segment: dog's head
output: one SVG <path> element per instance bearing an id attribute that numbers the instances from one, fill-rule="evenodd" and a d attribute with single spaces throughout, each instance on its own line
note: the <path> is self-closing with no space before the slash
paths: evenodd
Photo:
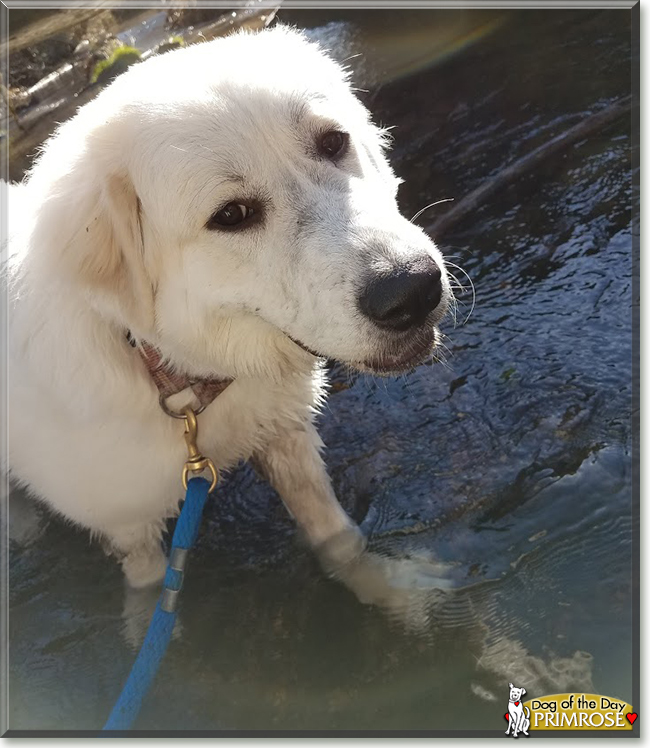
<path id="1" fill-rule="evenodd" d="M 522 696 L 526 693 L 526 689 L 522 687 L 523 688 L 516 688 L 511 682 L 509 685 L 509 700 L 514 702 L 520 701 Z"/>
<path id="2" fill-rule="evenodd" d="M 60 129 L 46 149 L 31 179 L 59 177 L 47 210 L 52 221 L 46 231 L 66 233 L 66 255 L 87 284 L 89 301 L 111 318 L 157 346 L 173 360 L 198 374 L 238 375 L 262 371 L 278 371 L 297 361 L 313 361 L 305 350 L 381 374 L 407 370 L 429 356 L 450 299 L 450 289 L 441 254 L 424 232 L 400 215 L 396 202 L 398 181 L 383 155 L 387 139 L 352 92 L 344 70 L 301 34 L 281 27 L 257 34 L 240 34 L 163 55 L 132 67 Z"/>

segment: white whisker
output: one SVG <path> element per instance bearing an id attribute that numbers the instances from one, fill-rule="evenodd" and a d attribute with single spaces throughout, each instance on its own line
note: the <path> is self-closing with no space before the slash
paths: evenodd
<path id="1" fill-rule="evenodd" d="M 472 301 L 470 310 L 465 319 L 463 324 L 467 323 L 468 320 L 472 313 L 474 309 L 476 300 L 476 296 L 475 287 L 473 282 L 467 272 L 461 267 L 449 261 L 445 257 L 445 265 L 455 268 L 463 274 L 467 279 L 470 285 L 471 290 L 472 294 Z M 456 277 L 450 271 L 449 274 L 460 286 L 460 283 Z"/>
<path id="2" fill-rule="evenodd" d="M 454 198 L 446 198 L 434 202 L 424 207 L 415 214 L 409 221 L 413 222 L 419 218 L 424 212 L 430 208 L 442 203 L 448 202 L 454 200 Z"/>

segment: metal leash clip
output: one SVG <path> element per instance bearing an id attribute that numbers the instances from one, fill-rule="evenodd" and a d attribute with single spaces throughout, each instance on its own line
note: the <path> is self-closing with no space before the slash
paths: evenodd
<path id="1" fill-rule="evenodd" d="M 186 443 L 189 457 L 183 468 L 182 477 L 183 486 L 187 491 L 188 481 L 188 477 L 190 473 L 199 473 L 209 469 L 212 477 L 212 482 L 208 491 L 212 492 L 217 485 L 218 477 L 218 472 L 212 460 L 203 456 L 198 449 L 197 444 L 198 425 L 195 411 L 188 406 L 183 411 L 183 417 L 185 420 L 185 432 L 184 436 Z"/>

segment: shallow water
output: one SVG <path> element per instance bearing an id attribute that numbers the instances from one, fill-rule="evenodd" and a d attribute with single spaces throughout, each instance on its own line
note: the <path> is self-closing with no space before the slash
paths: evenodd
<path id="1" fill-rule="evenodd" d="M 437 239 L 443 251 L 468 272 L 476 287 L 476 306 L 464 325 L 446 324 L 447 362 L 423 367 L 396 381 L 336 374 L 337 385 L 320 420 L 330 473 L 340 500 L 371 536 L 371 548 L 395 563 L 410 603 L 400 617 L 361 603 L 343 586 L 324 577 L 310 553 L 300 545 L 277 497 L 246 466 L 227 477 L 210 504 L 183 591 L 179 631 L 136 726 L 141 729 L 503 730 L 508 681 L 525 686 L 531 697 L 570 690 L 601 693 L 632 703 L 632 606 L 639 587 L 632 569 L 631 411 L 632 407 L 632 188 L 630 118 L 624 119 L 547 160 Z M 402 179 L 401 204 L 407 216 L 437 199 L 460 198 L 520 156 L 630 91 L 630 14 L 626 11 L 392 11 L 280 11 L 279 19 L 307 26 L 353 67 L 360 94 L 383 124 L 397 124 L 392 161 Z M 101 726 L 127 674 L 152 601 L 125 593 L 119 571 L 87 538 L 16 492 L 11 505 L 10 720 L 11 729 L 94 729 Z M 426 228 L 448 208 L 445 203 L 427 211 L 418 222 Z M 471 293 L 460 295 L 459 324 L 470 309 Z M 436 579 L 445 572 L 455 588 L 442 593 Z"/>

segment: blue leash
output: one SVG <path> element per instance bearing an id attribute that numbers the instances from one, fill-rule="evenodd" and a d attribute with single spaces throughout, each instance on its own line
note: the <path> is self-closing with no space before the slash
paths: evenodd
<path id="1" fill-rule="evenodd" d="M 142 646 L 120 695 L 105 725 L 103 730 L 129 730 L 140 710 L 143 700 L 153 681 L 168 647 L 176 619 L 176 607 L 183 581 L 184 569 L 188 554 L 196 540 L 203 511 L 211 486 L 210 482 L 203 478 L 197 477 L 189 480 L 185 500 L 173 534 L 170 556 L 162 591 Z"/>

